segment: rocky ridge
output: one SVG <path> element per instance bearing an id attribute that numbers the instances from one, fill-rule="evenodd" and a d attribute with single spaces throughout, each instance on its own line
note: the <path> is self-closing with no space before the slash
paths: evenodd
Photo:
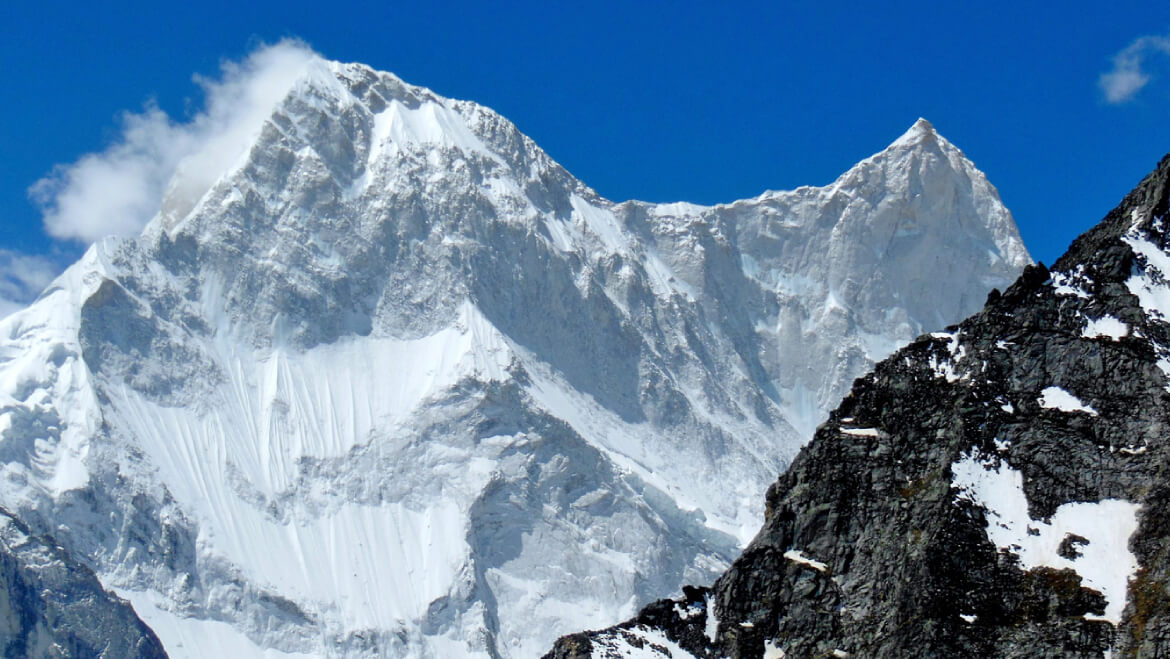
<path id="1" fill-rule="evenodd" d="M 923 336 L 864 375 L 790 467 L 768 491 L 765 525 L 743 554 L 711 588 L 686 588 L 683 599 L 659 601 L 617 628 L 563 637 L 548 657 L 931 657 L 1056 657 L 1161 656 L 1170 650 L 1170 562 L 1167 558 L 1167 428 L 1170 423 L 1170 233 L 1166 224 L 1170 202 L 1170 155 L 1098 225 L 1077 239 L 1051 269 L 1030 266 L 1007 291 L 991 293 L 983 310 L 946 331 Z"/>
<path id="2" fill-rule="evenodd" d="M 30 533 L 29 529 L 6 511 L 0 510 L 0 655 L 5 657 L 102 658 L 162 658 L 167 656 L 157 637 L 136 615 L 130 604 L 105 591 L 95 575 L 86 567 L 75 562 L 59 547 Z"/>

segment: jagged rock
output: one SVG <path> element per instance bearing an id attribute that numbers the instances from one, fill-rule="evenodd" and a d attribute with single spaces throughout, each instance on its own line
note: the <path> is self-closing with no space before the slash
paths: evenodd
<path id="1" fill-rule="evenodd" d="M 658 602 L 619 627 L 564 638 L 547 657 L 621 657 L 633 638 L 659 637 L 682 648 L 672 657 L 1054 657 L 1161 656 L 1170 652 L 1170 541 L 1167 431 L 1170 427 L 1170 234 L 1166 225 L 1170 178 L 1170 155 L 1097 226 L 1079 238 L 1051 270 L 1032 266 L 1003 294 L 990 296 L 985 309 L 947 331 L 923 336 L 856 381 L 850 394 L 767 494 L 767 510 L 762 531 L 704 598 Z M 664 652 L 646 651 L 636 656 L 667 656 Z"/>
<path id="2" fill-rule="evenodd" d="M 76 658 L 163 658 L 167 656 L 157 637 L 137 616 L 129 604 L 104 590 L 95 575 L 87 568 L 70 559 L 63 550 L 50 540 L 32 535 L 26 526 L 0 508 L 0 655 L 13 658 L 33 657 Z"/>

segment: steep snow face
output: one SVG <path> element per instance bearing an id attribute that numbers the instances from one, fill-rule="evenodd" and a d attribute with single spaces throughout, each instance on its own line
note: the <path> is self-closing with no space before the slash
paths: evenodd
<path id="1" fill-rule="evenodd" d="M 1028 259 L 1009 216 L 981 174 L 924 122 L 827 188 L 805 188 L 722 206 L 612 204 L 572 177 L 498 114 L 472 103 L 450 100 L 366 67 L 312 60 L 260 130 L 250 149 L 195 202 L 174 192 L 139 239 L 98 243 L 30 308 L 0 322 L 0 501 L 93 568 L 105 584 L 130 599 L 176 655 L 535 656 L 565 631 L 609 625 L 687 582 L 709 583 L 759 527 L 761 494 L 852 379 L 903 341 L 973 310 L 991 287 L 1008 283 Z"/>
<path id="2" fill-rule="evenodd" d="M 807 437 L 847 392 L 852 381 L 878 361 L 923 332 L 944 327 L 980 307 L 991 288 L 1002 287 L 1030 261 L 1010 214 L 985 176 L 922 118 L 885 151 L 866 159 L 825 188 L 803 187 L 791 192 L 771 192 L 718 209 L 727 218 L 747 276 L 757 283 L 766 301 L 757 312 L 756 327 L 762 347 L 761 362 L 777 391 L 787 418 Z"/>

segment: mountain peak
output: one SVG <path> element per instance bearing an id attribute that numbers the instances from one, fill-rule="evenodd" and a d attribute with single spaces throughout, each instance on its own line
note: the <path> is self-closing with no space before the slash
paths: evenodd
<path id="1" fill-rule="evenodd" d="M 932 124 L 926 119 L 920 116 L 911 127 L 908 131 L 917 131 L 923 133 L 927 133 L 934 134 L 935 130 Z"/>
<path id="2" fill-rule="evenodd" d="M 937 141 L 941 141 L 949 145 L 947 141 L 941 136 L 927 119 L 919 117 L 911 127 L 889 146 L 887 150 L 911 148 L 928 145 Z"/>

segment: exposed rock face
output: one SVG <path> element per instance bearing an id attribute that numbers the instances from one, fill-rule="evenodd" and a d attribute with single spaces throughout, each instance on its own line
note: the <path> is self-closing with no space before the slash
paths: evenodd
<path id="1" fill-rule="evenodd" d="M 973 312 L 991 287 L 1007 285 L 1029 260 L 1011 219 L 986 177 L 924 121 L 829 185 L 714 206 L 608 202 L 568 173 L 503 117 L 479 105 L 445 98 L 364 66 L 313 59 L 273 109 L 244 156 L 201 188 L 178 175 L 154 222 L 137 239 L 99 242 L 30 308 L 0 321 L 0 501 L 38 532 L 48 533 L 134 606 L 168 648 L 199 656 L 292 653 L 341 656 L 536 656 L 567 630 L 608 625 L 689 583 L 714 581 L 758 528 L 764 491 L 855 377 L 912 337 Z"/>
<path id="2" fill-rule="evenodd" d="M 746 657 L 1073 657 L 1162 656 L 1170 651 L 1170 483 L 1165 476 L 1170 460 L 1166 438 L 1170 425 L 1170 233 L 1167 227 L 1170 155 L 1102 223 L 1079 238 L 1053 268 L 1031 267 L 1004 294 L 992 293 L 982 311 L 944 333 L 923 336 L 856 382 L 852 391 L 768 493 L 764 528 L 712 589 L 688 589 L 684 600 L 657 602 L 620 627 L 563 638 L 549 657 L 617 657 L 636 648 L 645 656 Z"/>
<path id="3" fill-rule="evenodd" d="M 31 535 L 28 528 L 6 511 L 0 510 L 0 654 L 5 657 L 109 658 L 162 658 L 166 655 L 158 639 L 138 617 L 128 603 L 105 591 L 96 577 L 90 570 L 70 559 L 62 549 L 44 539 Z"/>

